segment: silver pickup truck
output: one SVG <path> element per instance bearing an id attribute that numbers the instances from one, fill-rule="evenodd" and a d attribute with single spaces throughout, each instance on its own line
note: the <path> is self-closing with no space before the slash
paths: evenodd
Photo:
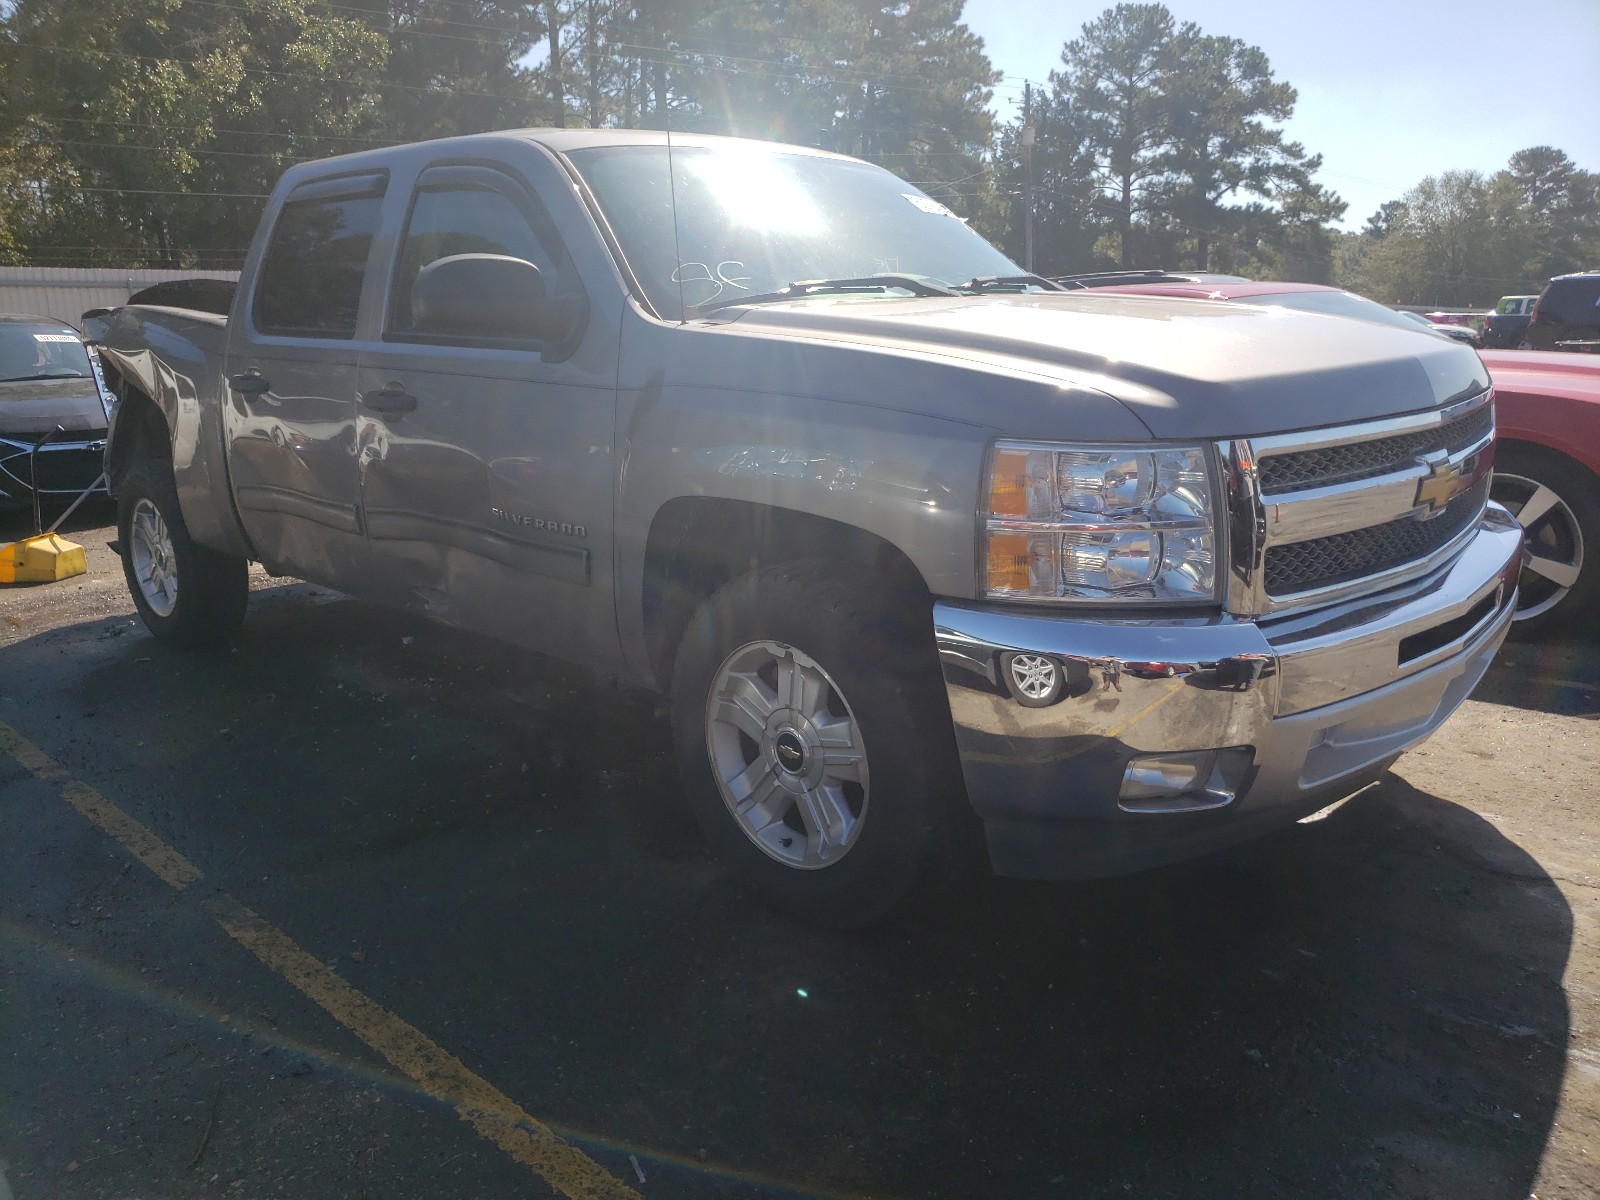
<path id="1" fill-rule="evenodd" d="M 114 312 L 101 342 L 118 400 L 107 451 L 126 573 L 137 609 L 156 636 L 194 645 L 234 636 L 245 611 L 247 562 L 608 671 L 667 693 L 686 795 L 714 847 L 772 903 L 834 925 L 874 920 L 940 873 L 981 821 L 995 871 L 1030 878 L 1093 877 L 1181 859 L 1305 817 L 1367 785 L 1458 707 L 1486 669 L 1511 619 L 1522 540 L 1516 523 L 1486 498 L 1494 441 L 1493 392 L 1474 351 L 1419 332 L 1271 308 L 1066 291 L 1021 271 L 941 204 L 882 169 L 838 155 L 762 143 L 638 132 L 542 130 L 481 135 L 295 166 L 269 201 L 228 316 L 137 305 Z"/>

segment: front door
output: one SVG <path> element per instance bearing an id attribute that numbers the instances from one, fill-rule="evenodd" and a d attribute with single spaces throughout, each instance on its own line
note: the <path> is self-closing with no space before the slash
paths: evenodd
<path id="1" fill-rule="evenodd" d="M 468 252 L 519 257 L 539 267 L 549 295 L 577 296 L 583 288 L 544 208 L 528 185 L 498 168 L 469 164 L 432 166 L 418 176 L 395 261 L 382 340 L 362 348 L 357 429 L 362 511 L 373 562 L 373 576 L 388 598 L 463 627 L 584 662 L 614 654 L 615 628 L 611 581 L 616 329 L 602 330 L 594 320 L 560 350 L 464 332 L 443 339 L 413 329 L 410 292 L 420 270 L 438 259 Z"/>
<path id="2" fill-rule="evenodd" d="M 224 424 L 234 501 L 255 554 L 268 569 L 359 592 L 368 551 L 359 520 L 359 486 L 356 454 L 357 316 L 385 185 L 385 175 L 368 173 L 313 181 L 296 188 L 284 201 L 256 273 L 256 290 L 231 324 L 224 378 Z"/>

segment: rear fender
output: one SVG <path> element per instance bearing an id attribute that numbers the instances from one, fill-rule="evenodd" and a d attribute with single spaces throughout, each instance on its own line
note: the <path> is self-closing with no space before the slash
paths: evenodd
<path id="1" fill-rule="evenodd" d="M 220 404 L 227 319 L 187 310 L 132 306 L 116 310 L 98 347 L 103 360 L 113 373 L 112 385 L 119 398 L 113 413 L 106 454 L 113 492 L 135 460 L 155 454 L 169 459 L 184 520 L 191 537 L 210 548 L 247 557 L 254 556 L 233 504 L 226 463 Z"/>

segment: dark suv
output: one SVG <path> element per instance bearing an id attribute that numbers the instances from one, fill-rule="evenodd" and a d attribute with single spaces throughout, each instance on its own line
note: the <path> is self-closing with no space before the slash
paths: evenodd
<path id="1" fill-rule="evenodd" d="M 1600 270 L 1559 276 L 1551 279 L 1535 305 L 1520 348 L 1543 350 L 1567 350 L 1600 352 Z"/>

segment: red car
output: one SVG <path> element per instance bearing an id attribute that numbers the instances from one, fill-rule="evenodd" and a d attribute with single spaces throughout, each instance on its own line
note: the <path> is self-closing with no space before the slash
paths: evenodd
<path id="1" fill-rule="evenodd" d="M 1487 351 L 1480 354 L 1495 385 L 1499 439 L 1491 496 L 1516 514 L 1528 537 L 1528 557 L 1521 579 L 1516 628 L 1529 635 L 1548 633 L 1589 617 L 1600 600 L 1600 356 L 1554 352 Z M 1430 336 L 1408 318 L 1376 302 L 1341 289 L 1315 284 L 1166 277 L 1154 283 L 1102 277 L 1083 277 L 1096 291 L 1186 297 L 1293 308 L 1418 329 L 1421 336 Z"/>
<path id="2" fill-rule="evenodd" d="M 1533 632 L 1584 618 L 1593 612 L 1600 595 L 1600 357 L 1584 353 L 1482 351 L 1481 356 L 1495 385 L 1499 440 L 1491 496 L 1516 514 L 1529 538 L 1529 556 L 1523 573 L 1517 619 Z"/>

